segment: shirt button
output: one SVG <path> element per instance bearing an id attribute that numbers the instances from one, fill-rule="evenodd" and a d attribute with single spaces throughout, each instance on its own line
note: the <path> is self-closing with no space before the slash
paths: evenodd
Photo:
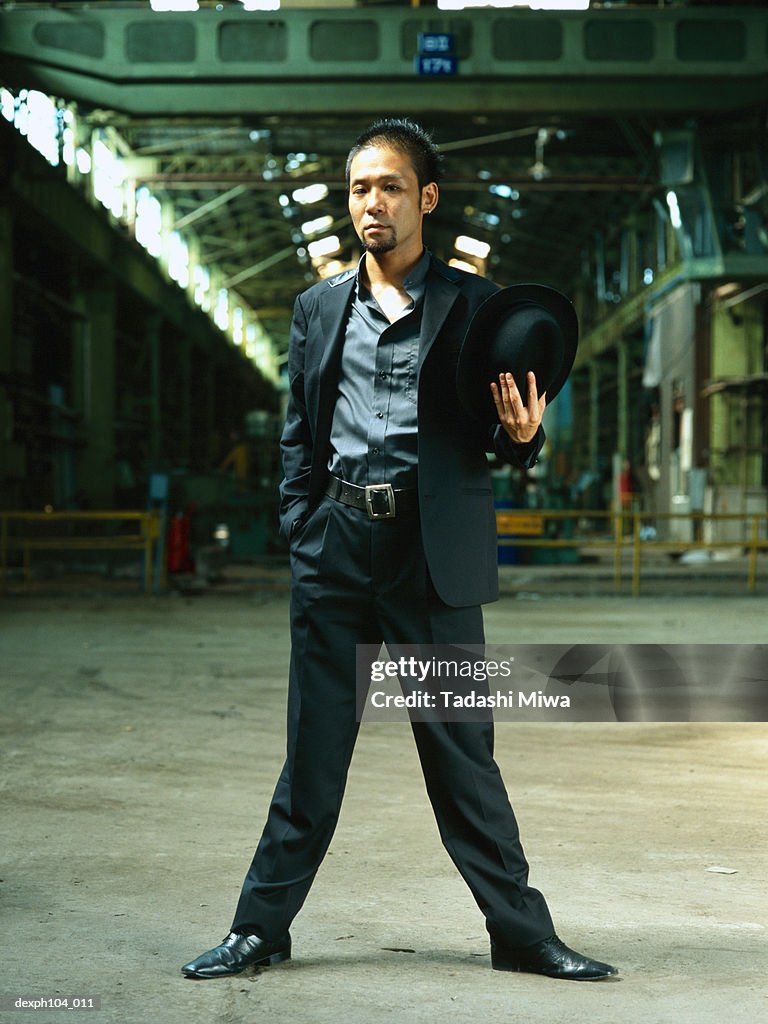
<path id="1" fill-rule="evenodd" d="M 385 380 L 388 374 L 384 371 L 379 371 L 378 375 L 380 379 Z"/>
<path id="2" fill-rule="evenodd" d="M 376 417 L 381 420 L 384 416 L 383 412 L 380 411 L 376 413 Z"/>
<path id="3" fill-rule="evenodd" d="M 380 454 L 380 449 L 377 447 L 375 447 L 371 449 L 371 453 L 372 455 L 376 455 Z"/>

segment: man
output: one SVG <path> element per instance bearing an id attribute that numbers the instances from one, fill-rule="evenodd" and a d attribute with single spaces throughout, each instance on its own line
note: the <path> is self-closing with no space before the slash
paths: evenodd
<path id="1" fill-rule="evenodd" d="M 529 373 L 525 404 L 509 372 L 489 383 L 499 423 L 488 431 L 458 406 L 455 381 L 458 352 L 474 312 L 497 289 L 489 281 L 448 268 L 423 248 L 422 224 L 438 203 L 439 155 L 427 133 L 404 119 L 374 123 L 356 142 L 347 161 L 350 216 L 365 251 L 357 269 L 312 287 L 296 299 L 289 352 L 290 400 L 281 445 L 285 477 L 281 486 L 281 529 L 289 540 L 293 576 L 287 758 L 275 791 L 264 832 L 243 885 L 231 932 L 222 943 L 181 968 L 188 977 L 212 979 L 290 958 L 289 928 L 305 899 L 335 829 L 356 734 L 355 650 L 357 644 L 483 644 L 482 603 L 497 598 L 496 535 L 486 450 L 522 467 L 533 464 L 545 438 L 540 425 L 545 403 Z M 511 806 L 493 756 L 492 722 L 411 722 L 429 795 L 444 844 L 486 918 L 494 969 L 538 972 L 559 978 L 593 980 L 617 973 L 615 968 L 574 953 L 557 938 L 544 898 L 528 884 L 528 869 Z"/>

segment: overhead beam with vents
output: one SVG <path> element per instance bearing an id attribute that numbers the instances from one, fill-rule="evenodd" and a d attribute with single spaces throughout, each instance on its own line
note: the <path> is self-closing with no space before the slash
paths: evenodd
<path id="1" fill-rule="evenodd" d="M 10 7 L 0 12 L 0 53 L 6 81 L 105 108 L 137 114 L 278 114 L 380 111 L 384 86 L 388 108 L 406 112 L 472 111 L 595 112 L 726 110 L 768 99 L 768 10 L 752 8 L 607 9 L 568 13 L 549 13 L 514 10 L 469 10 L 454 14 L 408 8 L 248 12 L 229 7 L 163 15 L 141 7 L 85 5 L 61 9 Z M 454 76 L 421 77 L 415 72 L 420 33 L 450 33 L 457 65 Z"/>

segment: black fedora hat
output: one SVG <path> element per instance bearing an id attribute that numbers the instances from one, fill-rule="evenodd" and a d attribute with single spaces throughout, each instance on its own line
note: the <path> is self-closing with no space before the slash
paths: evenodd
<path id="1" fill-rule="evenodd" d="M 482 421 L 496 421 L 497 415 L 490 389 L 491 381 L 498 382 L 500 372 L 511 372 L 520 391 L 523 402 L 527 402 L 527 371 L 534 371 L 539 397 L 545 391 L 548 405 L 563 387 L 574 361 L 578 339 L 578 322 L 575 310 L 568 298 L 555 289 L 540 284 L 521 284 L 498 290 L 480 306 L 472 319 L 460 351 L 457 367 L 457 391 L 462 405 L 474 417 Z"/>

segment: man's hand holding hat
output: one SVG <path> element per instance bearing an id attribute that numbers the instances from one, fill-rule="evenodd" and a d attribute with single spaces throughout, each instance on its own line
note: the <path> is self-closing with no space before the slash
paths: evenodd
<path id="1" fill-rule="evenodd" d="M 538 430 L 546 404 L 546 392 L 539 398 L 537 392 L 535 374 L 530 370 L 527 374 L 527 404 L 523 402 L 512 372 L 503 372 L 499 374 L 499 383 L 491 382 L 490 387 L 500 423 L 514 443 L 526 443 L 532 440 Z"/>
<path id="2" fill-rule="evenodd" d="M 513 442 L 526 443 L 532 440 L 538 430 L 547 401 L 551 402 L 563 387 L 574 361 L 578 338 L 578 323 L 575 311 L 569 300 L 556 290 L 544 285 L 526 284 L 500 289 L 482 304 L 471 321 L 460 352 L 457 367 L 457 392 L 462 405 L 476 419 L 489 425 L 500 422 Z"/>

